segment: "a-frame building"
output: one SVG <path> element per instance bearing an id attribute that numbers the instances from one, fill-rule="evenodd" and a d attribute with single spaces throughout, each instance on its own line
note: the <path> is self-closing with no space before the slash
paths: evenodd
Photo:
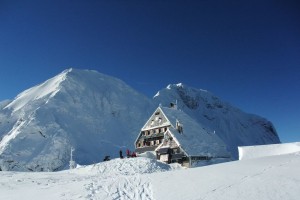
<path id="1" fill-rule="evenodd" d="M 230 158 L 230 154 L 226 149 L 226 147 L 222 140 L 216 135 L 205 130 L 203 127 L 184 112 L 177 109 L 176 105 L 174 105 L 170 108 L 162 107 L 158 107 L 146 123 L 142 128 L 135 142 L 136 152 L 139 153 L 143 153 L 149 151 L 155 151 L 158 160 L 168 163 L 178 162 L 185 166 L 190 167 L 194 162 L 198 162 L 204 160 L 209 160 L 217 158 Z"/>

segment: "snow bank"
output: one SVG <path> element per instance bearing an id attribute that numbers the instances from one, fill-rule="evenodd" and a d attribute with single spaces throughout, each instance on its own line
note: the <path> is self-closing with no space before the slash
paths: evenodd
<path id="1" fill-rule="evenodd" d="M 274 144 L 270 145 L 248 146 L 244 146 L 238 147 L 239 156 L 239 160 L 243 160 L 257 158 L 268 156 L 280 155 L 293 153 L 298 152 L 300 152 L 300 142 L 296 142 L 296 143 Z"/>
<path id="2" fill-rule="evenodd" d="M 174 169 L 174 167 L 156 160 L 157 159 L 151 159 L 143 157 L 136 157 L 138 158 L 133 158 L 115 159 L 108 161 L 107 161 L 92 165 L 80 167 L 74 170 L 75 173 L 84 174 L 89 173 L 101 175 L 103 177 L 111 177 L 123 175 L 149 174 L 150 173 L 169 171 L 173 169 Z"/>

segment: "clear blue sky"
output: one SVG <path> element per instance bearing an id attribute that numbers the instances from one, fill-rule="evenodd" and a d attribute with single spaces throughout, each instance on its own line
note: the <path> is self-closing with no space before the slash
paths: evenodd
<path id="1" fill-rule="evenodd" d="M 300 3 L 296 0 L 253 0 L 249 1 L 213 0 L 102 0 L 78 1 L 59 0 L 43 1 L 21 0 L 0 0 L 0 100 L 12 99 L 21 91 L 44 81 L 70 67 L 95 70 L 121 79 L 142 93 L 150 97 L 170 83 L 181 82 L 193 87 L 205 89 L 247 112 L 257 114 L 267 118 L 273 122 L 283 142 L 300 141 Z"/>

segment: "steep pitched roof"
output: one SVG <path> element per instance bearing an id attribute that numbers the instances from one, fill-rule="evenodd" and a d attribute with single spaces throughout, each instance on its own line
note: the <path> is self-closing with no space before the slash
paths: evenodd
<path id="1" fill-rule="evenodd" d="M 158 123 L 156 120 L 152 126 L 151 121 L 154 120 L 155 116 L 156 113 L 160 113 L 162 111 L 161 107 L 158 107 L 148 120 L 143 127 L 142 130 L 146 130 L 148 129 L 155 128 L 155 126 L 159 126 L 159 127 L 163 126 L 167 126 L 170 125 L 169 121 L 168 121 L 165 119 L 166 117 L 163 112 L 160 114 L 164 115 L 161 117 L 163 117 L 162 121 Z"/>
<path id="2" fill-rule="evenodd" d="M 194 120 L 188 115 L 184 112 L 173 108 L 159 107 L 171 124 L 171 126 L 169 129 L 173 135 L 180 144 L 182 149 L 190 156 L 197 156 L 201 155 L 206 156 L 231 156 L 226 149 L 226 145 L 216 134 L 210 133 L 203 128 L 201 124 L 198 123 Z M 176 128 L 176 123 L 177 119 L 183 127 L 183 131 L 181 134 Z"/>

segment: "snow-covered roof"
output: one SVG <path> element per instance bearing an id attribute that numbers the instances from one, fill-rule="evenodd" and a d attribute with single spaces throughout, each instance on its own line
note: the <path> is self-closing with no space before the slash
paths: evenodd
<path id="1" fill-rule="evenodd" d="M 170 122 L 171 126 L 169 129 L 175 138 L 181 146 L 182 149 L 190 156 L 228 156 L 230 155 L 226 149 L 224 142 L 214 133 L 210 133 L 204 129 L 201 125 L 183 111 L 179 110 L 173 108 L 159 107 L 164 114 Z M 183 132 L 181 134 L 176 128 L 176 123 L 177 119 L 183 128 Z"/>

